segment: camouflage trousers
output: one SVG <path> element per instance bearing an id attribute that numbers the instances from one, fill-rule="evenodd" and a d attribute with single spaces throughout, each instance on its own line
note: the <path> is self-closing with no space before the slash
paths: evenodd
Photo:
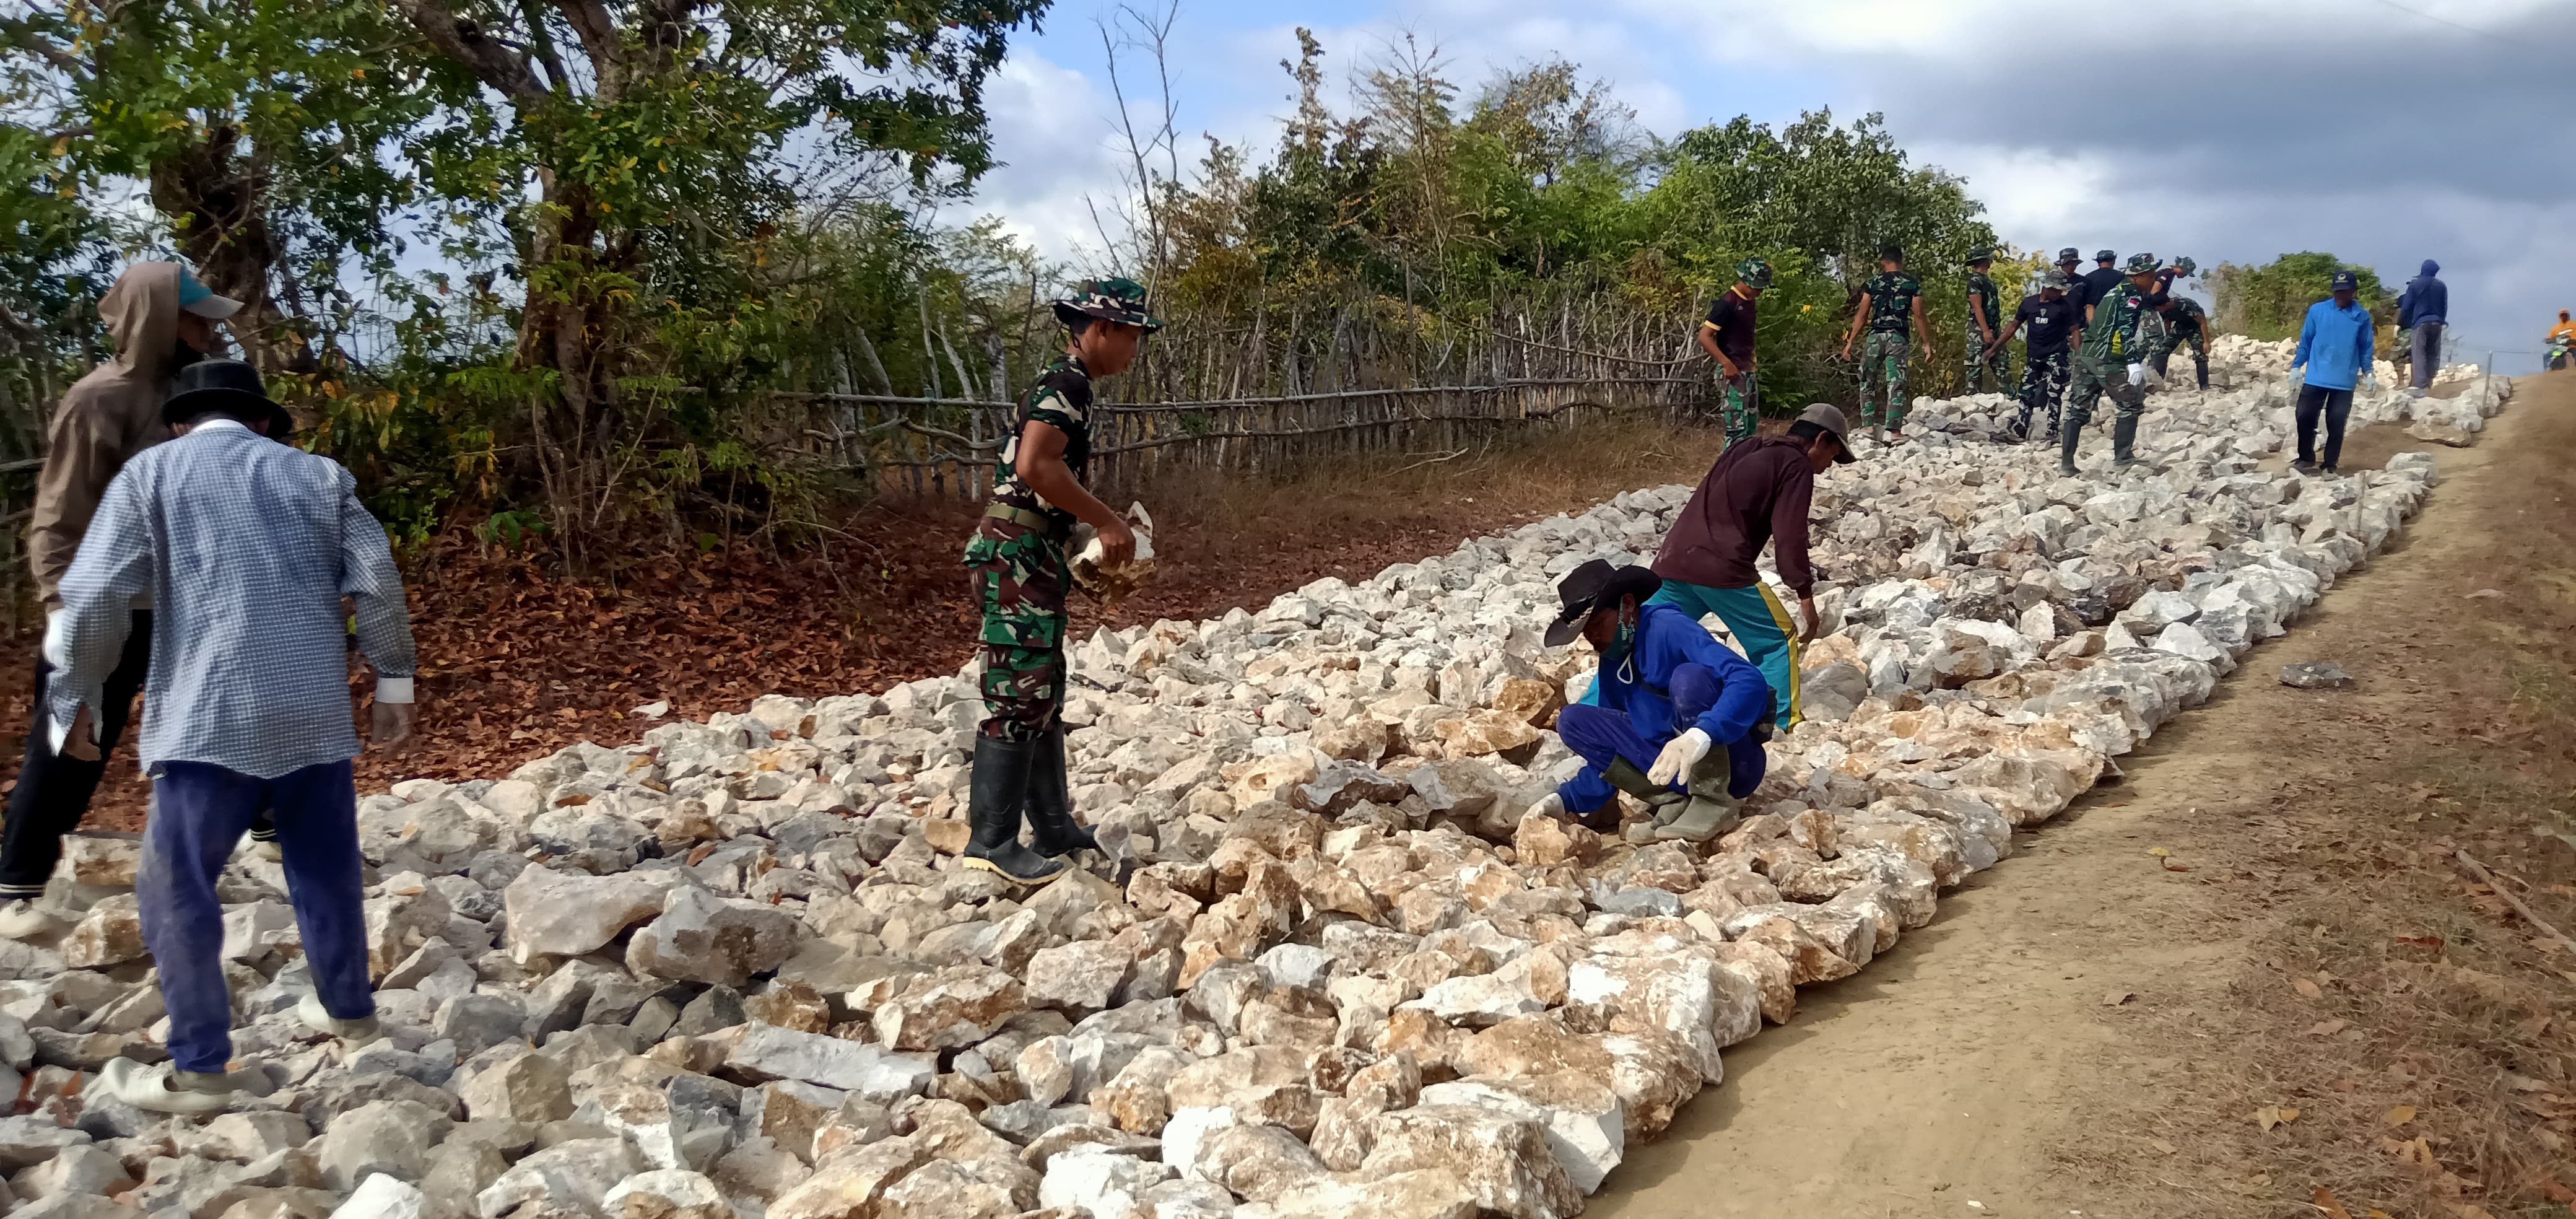
<path id="1" fill-rule="evenodd" d="M 979 639 L 983 662 L 980 690 L 988 712 L 979 729 L 982 735 L 1015 742 L 1033 741 L 1054 726 L 1066 683 L 1064 644 L 1069 573 L 1062 543 L 1025 525 L 985 517 L 965 551 L 964 562 L 982 611 Z"/>
<path id="2" fill-rule="evenodd" d="M 2209 386 L 2207 350 L 2203 336 L 2196 333 L 2173 340 L 2177 345 L 2188 344 L 2192 350 L 2199 389 L 2206 390 Z M 2169 358 L 2172 353 L 2169 348 L 2156 353 L 2151 362 L 2158 376 L 2167 375 Z"/>
<path id="3" fill-rule="evenodd" d="M 1990 357 L 1986 355 L 1986 344 L 1971 324 L 1967 330 L 1963 345 L 1963 393 L 1987 392 L 1988 388 L 1997 393 L 2005 392 L 2009 367 L 2009 349 L 1998 347 Z"/>
<path id="4" fill-rule="evenodd" d="M 2094 403 L 2107 393 L 2114 400 L 2117 410 L 2113 433 L 2115 458 L 2124 463 L 2131 459 L 2134 439 L 2145 404 L 2145 388 L 2128 384 L 2126 363 L 2106 363 L 2080 353 L 2075 357 L 2072 388 L 2061 438 L 2062 461 L 2071 466 L 2084 428 L 2091 420 Z"/>
<path id="5" fill-rule="evenodd" d="M 2020 404 L 2018 432 L 2027 437 L 2037 409 L 2044 403 L 2047 410 L 2047 433 L 2053 435 L 2060 430 L 2063 401 L 2069 383 L 2072 353 L 2063 350 L 2026 356 L 2018 394 Z"/>
<path id="6" fill-rule="evenodd" d="M 1724 427 L 1725 447 L 1754 437 L 1758 427 L 1758 411 L 1752 395 L 1752 375 L 1747 374 L 1729 379 L 1721 374 L 1718 381 Z"/>
<path id="7" fill-rule="evenodd" d="M 1864 335 L 1861 360 L 1858 372 L 1862 426 L 1900 428 L 1910 407 L 1907 365 L 1909 348 L 1906 334 L 1897 332 L 1874 331 Z M 1871 392 L 1874 373 L 1883 387 L 1884 399 L 1874 399 Z"/>

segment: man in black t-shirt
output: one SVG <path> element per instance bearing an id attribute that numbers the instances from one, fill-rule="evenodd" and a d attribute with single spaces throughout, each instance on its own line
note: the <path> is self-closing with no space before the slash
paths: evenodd
<path id="1" fill-rule="evenodd" d="M 1766 261 L 1757 257 L 1743 259 L 1736 268 L 1737 282 L 1717 298 L 1697 332 L 1697 341 L 1718 364 L 1726 447 L 1753 437 L 1758 425 L 1758 389 L 1755 377 L 1755 345 L 1757 298 L 1771 283 L 1772 273 Z"/>
<path id="2" fill-rule="evenodd" d="M 2096 253 L 2097 267 L 2082 277 L 2081 314 L 2088 326 L 2094 310 L 2106 293 L 2124 283 L 2127 277 L 2117 265 L 2117 255 L 2113 250 L 2103 249 Z"/>
<path id="3" fill-rule="evenodd" d="M 2060 270 L 2045 274 L 2038 293 L 2023 298 L 2014 316 L 1993 345 L 1998 353 L 2016 332 L 2026 332 L 2026 360 L 2019 392 L 2021 409 L 2012 433 L 2015 440 L 2027 440 L 2033 415 L 2043 399 L 2048 407 L 2048 426 L 2043 443 L 2054 443 L 2059 431 L 2063 396 L 2070 379 L 2072 339 L 2079 329 L 2079 307 L 2067 293 L 2073 282 Z"/>

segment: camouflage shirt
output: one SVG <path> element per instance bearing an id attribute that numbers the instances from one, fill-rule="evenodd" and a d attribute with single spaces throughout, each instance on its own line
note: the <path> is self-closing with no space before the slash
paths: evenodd
<path id="1" fill-rule="evenodd" d="M 2165 316 L 2169 335 L 2176 340 L 2195 334 L 2205 333 L 2206 310 L 2192 298 L 2176 296 L 2171 311 Z"/>
<path id="2" fill-rule="evenodd" d="M 1067 436 L 1063 459 L 1078 482 L 1084 477 L 1090 450 L 1089 418 L 1093 403 L 1091 380 L 1080 360 L 1067 354 L 1050 363 L 1020 402 L 1011 438 L 1001 448 L 993 474 L 993 503 L 1045 514 L 1061 529 L 1069 529 L 1075 520 L 1072 512 L 1049 503 L 1017 475 L 1016 464 L 1021 436 L 1030 422 L 1041 422 L 1053 426 Z"/>
<path id="3" fill-rule="evenodd" d="M 1873 277 L 1862 286 L 1868 300 L 1869 319 L 1868 331 L 1905 334 L 1911 326 L 1912 304 L 1921 294 L 1921 282 L 1905 272 L 1886 272 Z"/>
<path id="4" fill-rule="evenodd" d="M 1970 271 L 1966 278 L 1966 293 L 1971 306 L 1967 313 L 1967 324 L 1975 334 L 1977 310 L 1982 309 L 1986 327 L 1998 333 L 2010 318 L 2010 311 L 2004 306 L 1999 292 L 1993 280 L 1985 273 Z"/>
<path id="5" fill-rule="evenodd" d="M 2162 315 L 2145 304 L 2148 294 L 2123 277 L 2118 283 L 2106 284 L 2082 340 L 2082 355 L 2104 364 L 2141 363 L 2153 356 L 2165 341 L 2166 330 Z"/>

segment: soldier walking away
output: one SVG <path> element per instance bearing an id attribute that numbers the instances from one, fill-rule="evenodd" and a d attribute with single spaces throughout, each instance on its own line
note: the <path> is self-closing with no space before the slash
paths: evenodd
<path id="1" fill-rule="evenodd" d="M 2369 312 L 2357 303 L 2358 276 L 2349 270 L 2337 272 L 2332 281 L 2330 299 L 2312 305 L 2305 316 L 2291 368 L 2301 383 L 2295 411 L 2299 452 L 2291 467 L 2301 472 L 2335 473 L 2355 385 L 2363 380 L 2377 386 L 2373 369 L 2375 324 Z M 2327 433 L 2321 459 L 2314 443 L 2321 416 Z"/>
<path id="2" fill-rule="evenodd" d="M 1755 361 L 1757 298 L 1771 285 L 1772 271 L 1765 260 L 1754 257 L 1742 260 L 1736 267 L 1736 283 L 1718 296 L 1697 331 L 1697 341 L 1720 367 L 1719 387 L 1722 399 L 1725 444 L 1729 447 L 1754 436 L 1758 426 L 1759 408 Z"/>
<path id="3" fill-rule="evenodd" d="M 1103 567 L 1122 567 L 1134 557 L 1135 536 L 1126 522 L 1082 485 L 1091 446 L 1092 378 L 1116 375 L 1130 366 L 1143 339 L 1162 325 L 1150 313 L 1143 288 L 1127 278 L 1087 281 L 1052 307 L 1070 334 L 1065 355 L 1050 363 L 1020 402 L 1012 438 L 1003 445 L 993 473 L 993 496 L 962 556 L 981 608 L 982 694 L 989 714 L 979 727 L 970 780 L 970 839 L 963 862 L 1027 886 L 1047 883 L 1063 873 L 1062 857 L 1099 845 L 1071 814 L 1061 710 L 1067 671 L 1064 653 L 1069 575 L 1066 545 L 1077 519 L 1095 526 L 1104 548 Z M 1019 840 L 1024 814 L 1032 832 L 1029 846 Z"/>
<path id="4" fill-rule="evenodd" d="M 1995 392 L 2003 392 L 2009 365 L 2009 352 L 1997 338 L 2006 318 L 2001 294 L 1989 274 L 1993 260 L 1992 250 L 1981 248 L 1972 250 L 1968 258 L 1965 290 L 1968 324 L 1964 329 L 1963 393 L 1985 392 L 1990 378 Z"/>
<path id="5" fill-rule="evenodd" d="M 1905 272 L 1902 247 L 1890 243 L 1879 251 L 1881 272 L 1864 283 L 1862 305 L 1855 315 L 1841 352 L 1843 360 L 1851 359 L 1853 343 L 1868 331 L 1858 371 L 1862 422 L 1871 428 L 1873 441 L 1903 440 L 1902 425 L 1910 404 L 1907 387 L 1908 326 L 1919 336 L 1923 358 L 1928 362 L 1935 356 L 1919 280 Z M 1874 401 L 1870 390 L 1874 373 L 1882 385 L 1884 401 Z"/>
<path id="6" fill-rule="evenodd" d="M 1708 842 L 1739 822 L 1742 801 L 1758 787 L 1765 770 L 1766 709 L 1772 696 L 1758 669 L 1711 637 L 1687 612 L 1649 601 L 1661 582 L 1652 570 L 1594 559 L 1571 571 L 1557 588 L 1563 608 L 1544 638 L 1550 647 L 1564 646 L 1580 635 L 1601 655 L 1591 695 L 1558 713 L 1556 731 L 1585 764 L 1575 777 L 1530 808 L 1529 815 L 1564 815 L 1602 833 L 1619 828 L 1618 792 L 1626 791 L 1652 811 L 1656 840 Z"/>
<path id="7" fill-rule="evenodd" d="M 1730 448 L 1712 465 L 1655 556 L 1653 569 L 1664 581 L 1650 601 L 1684 610 L 1694 621 L 1715 613 L 1749 660 L 1760 670 L 1771 692 L 1771 718 L 1782 733 L 1802 720 L 1800 647 L 1818 631 L 1808 530 L 1815 477 L 1831 464 L 1851 462 L 1843 413 L 1829 404 L 1814 404 L 1790 426 L 1786 437 L 1765 438 Z M 1799 616 L 1794 618 L 1755 566 L 1766 544 L 1772 545 L 1780 581 L 1798 598 Z"/>
<path id="8" fill-rule="evenodd" d="M 100 300 L 98 313 L 116 351 L 67 390 L 52 414 L 28 537 L 28 552 L 48 624 L 48 646 L 39 653 L 32 701 L 37 720 L 43 720 L 62 616 L 59 586 L 110 483 L 131 457 L 169 436 L 160 413 L 178 370 L 226 350 L 219 323 L 239 310 L 242 303 L 213 293 L 177 262 L 144 262 L 130 266 Z M 104 774 L 106 760 L 62 756 L 32 727 L 0 837 L 0 936 L 25 940 L 56 930 L 60 922 L 36 906 L 60 858 L 61 838 L 79 826 Z M 101 751 L 113 751 L 123 734 L 134 696 L 143 687 L 151 655 L 151 609 L 148 595 L 133 606 L 124 652 L 103 679 L 104 691 L 97 705 Z"/>
<path id="9" fill-rule="evenodd" d="M 2080 307 L 2070 294 L 2075 282 L 2064 271 L 2052 270 L 2042 275 L 2037 292 L 2024 298 L 1994 345 L 2001 349 L 2018 331 L 2026 334 L 2024 370 L 2019 386 L 2020 412 L 2011 434 L 2016 441 L 2027 440 L 2035 412 L 2044 401 L 2047 408 L 2047 427 L 2040 443 L 2055 443 L 2059 435 L 2063 397 L 2069 383 L 2072 345 L 2079 333 Z"/>
<path id="10" fill-rule="evenodd" d="M 2117 405 L 2114 438 L 2114 469 L 2124 469 L 2135 464 L 2133 445 L 2145 398 L 2146 364 L 2163 345 L 2164 326 L 2150 299 L 2157 291 L 2158 263 L 2152 254 L 2140 253 L 2126 261 L 2127 279 L 2104 291 L 2094 310 L 2074 359 L 2073 386 L 2061 440 L 2061 474 L 2076 475 L 2075 456 L 2084 426 L 2090 421 L 2093 404 L 2107 392 Z"/>
<path id="11" fill-rule="evenodd" d="M 2408 347 L 2412 365 L 2409 397 L 2425 398 L 2440 362 L 2442 338 L 2446 330 L 2447 286 L 2438 276 L 2440 265 L 2428 258 L 2422 262 L 2419 275 L 2407 285 L 2400 299 L 2397 325 L 2401 331 L 2411 332 L 2412 340 Z"/>
<path id="12" fill-rule="evenodd" d="M 2167 376 L 2169 356 L 2187 341 L 2192 349 L 2198 389 L 2205 391 L 2209 388 L 2207 353 L 2211 325 L 2204 307 L 2192 298 L 2172 294 L 2171 285 L 2176 278 L 2191 275 L 2196 267 L 2192 260 L 2186 257 L 2177 260 L 2160 272 L 2161 293 L 2166 302 L 2158 308 L 2165 318 L 2167 341 L 2152 360 L 2153 371 L 2160 377 Z"/>
<path id="13" fill-rule="evenodd" d="M 2081 301 L 2088 326 L 2104 295 L 2126 278 L 2126 274 L 2117 266 L 2118 259 L 2114 250 L 2102 249 L 2095 255 L 2097 266 L 2082 276 Z"/>

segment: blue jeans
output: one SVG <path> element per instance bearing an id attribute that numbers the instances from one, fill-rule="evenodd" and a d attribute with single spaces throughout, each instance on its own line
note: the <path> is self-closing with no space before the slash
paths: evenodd
<path id="1" fill-rule="evenodd" d="M 1641 772 L 1648 770 L 1670 737 L 1651 741 L 1642 736 L 1625 712 L 1580 702 L 1562 709 L 1555 728 L 1566 746 L 1588 763 L 1576 777 L 1559 786 L 1558 793 L 1567 811 L 1579 813 L 1598 809 L 1618 791 L 1602 774 L 1616 758 L 1625 758 Z M 1676 724 L 1687 726 L 1713 705 L 1721 685 L 1712 671 L 1700 664 L 1683 664 L 1674 670 L 1669 690 Z M 1740 798 L 1750 794 L 1762 780 L 1768 760 L 1762 745 L 1749 734 L 1734 741 L 1716 743 L 1728 751 L 1730 764 L 1729 793 Z"/>
<path id="2" fill-rule="evenodd" d="M 223 911 L 213 886 L 239 840 L 261 810 L 273 808 L 283 867 L 315 988 L 331 1016 L 357 1020 L 375 1013 L 364 933 L 361 863 L 355 819 L 352 765 L 345 761 L 307 767 L 274 779 L 261 779 L 209 763 L 165 762 L 156 776 L 137 887 L 141 928 L 153 957 L 170 1023 L 168 1045 L 175 1067 L 188 1072 L 222 1072 L 231 1056 L 231 999 L 222 965 Z"/>
<path id="3" fill-rule="evenodd" d="M 1713 613 L 1720 618 L 1748 660 L 1761 671 L 1773 693 L 1774 725 L 1784 733 L 1801 720 L 1799 649 L 1794 621 L 1786 608 L 1767 583 L 1735 588 L 1708 587 L 1667 578 L 1649 602 L 1671 605 L 1699 619 Z"/>

